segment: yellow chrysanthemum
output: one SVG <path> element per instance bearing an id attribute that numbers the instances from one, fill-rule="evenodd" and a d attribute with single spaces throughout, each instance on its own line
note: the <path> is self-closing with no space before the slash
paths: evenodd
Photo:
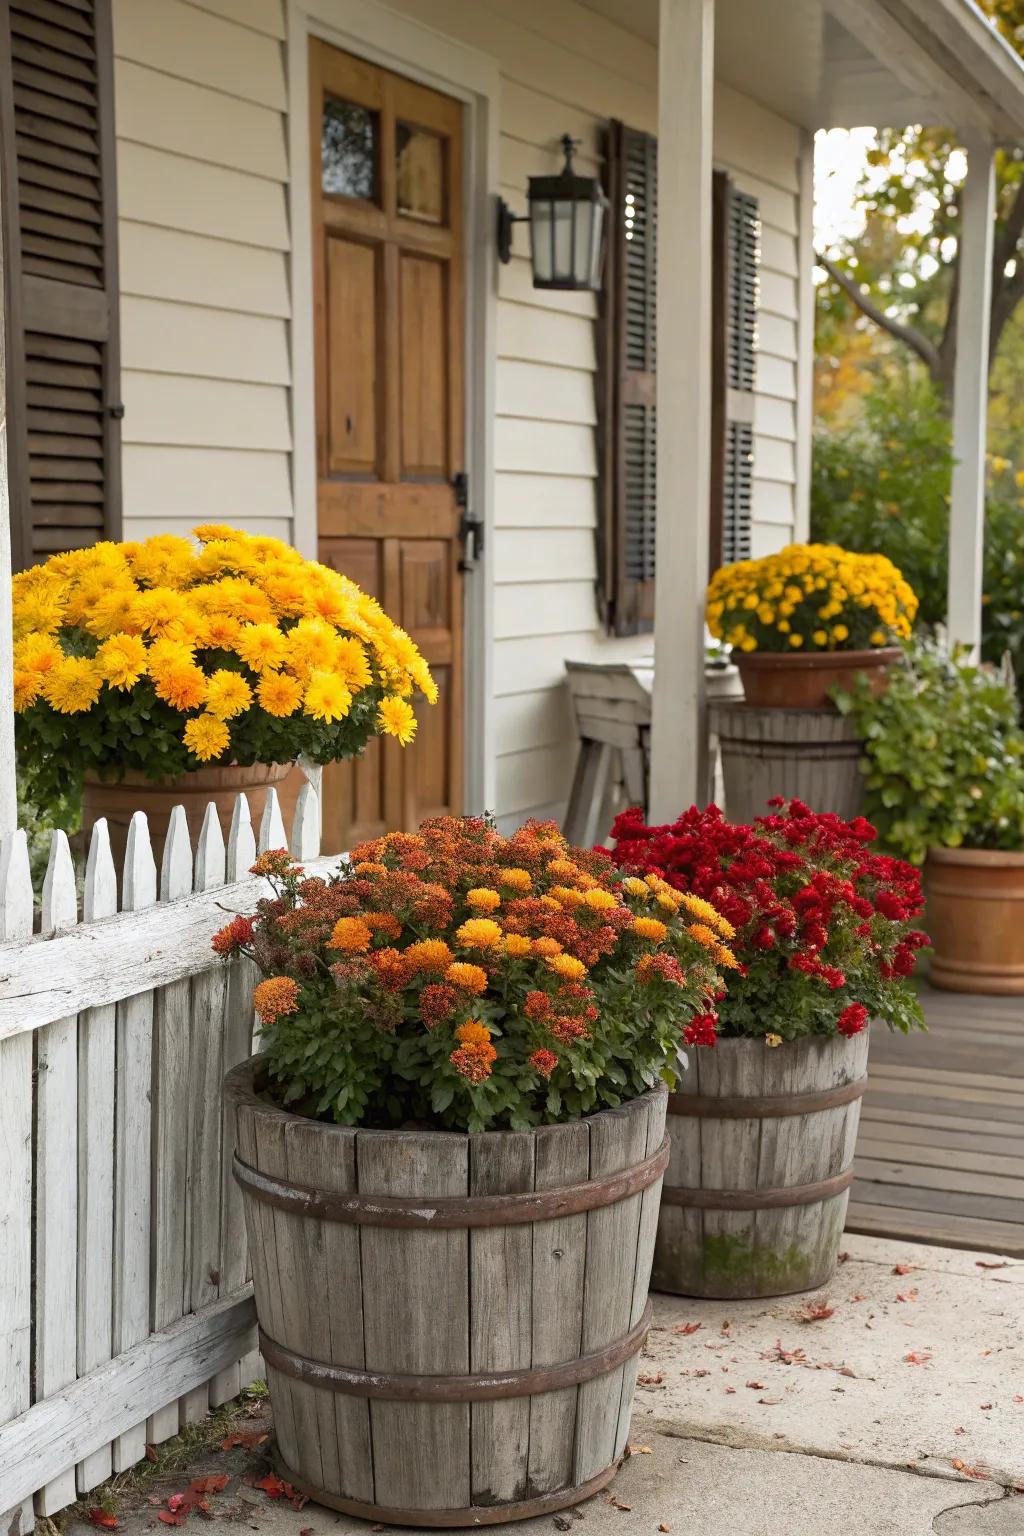
<path id="1" fill-rule="evenodd" d="M 73 714 L 87 712 L 97 700 L 102 686 L 102 677 L 94 661 L 84 657 L 65 657 L 44 674 L 42 680 L 42 694 L 52 708 L 61 714 Z"/>
<path id="2" fill-rule="evenodd" d="M 365 649 L 359 640 L 349 637 L 342 637 L 337 640 L 333 668 L 354 693 L 370 685 L 373 679 L 372 673 Z"/>
<path id="3" fill-rule="evenodd" d="M 189 616 L 189 604 L 185 594 L 167 587 L 155 587 L 137 594 L 131 605 L 132 622 L 143 632 L 156 637 L 165 636 L 172 632 L 176 626 Z"/>
<path id="4" fill-rule="evenodd" d="M 221 756 L 229 748 L 230 734 L 226 724 L 210 715 L 202 714 L 186 722 L 183 737 L 185 745 L 200 762 L 210 761 Z"/>
<path id="5" fill-rule="evenodd" d="M 380 703 L 378 711 L 378 723 L 382 732 L 395 738 L 404 746 L 410 743 L 415 735 L 417 722 L 414 711 L 406 700 L 393 695 L 384 697 Z"/>
<path id="6" fill-rule="evenodd" d="M 287 650 L 285 638 L 277 627 L 270 623 L 253 623 L 244 625 L 239 632 L 233 647 L 239 658 L 255 672 L 260 673 L 278 668 L 283 662 Z"/>
<path id="7" fill-rule="evenodd" d="M 725 938 L 735 937 L 735 929 L 730 921 L 723 916 L 708 900 L 690 892 L 679 892 L 678 897 L 680 902 L 692 916 L 713 927 Z"/>
<path id="8" fill-rule="evenodd" d="M 305 714 L 325 723 L 332 723 L 346 717 L 351 709 L 352 701 L 351 693 L 341 680 L 330 672 L 314 671 L 310 677 L 303 696 L 303 710 Z"/>
<path id="9" fill-rule="evenodd" d="M 498 923 L 489 918 L 470 918 L 461 924 L 455 934 L 456 943 L 465 948 L 476 948 L 485 949 L 495 947 L 501 940 L 502 932 Z"/>
<path id="10" fill-rule="evenodd" d="M 201 668 L 192 662 L 169 662 L 152 671 L 154 687 L 158 697 L 175 708 L 183 711 L 197 708 L 205 702 L 208 689 L 207 679 Z"/>
<path id="11" fill-rule="evenodd" d="M 205 702 L 207 711 L 219 720 L 228 721 L 243 713 L 250 707 L 253 697 L 251 686 L 239 673 L 224 669 L 217 669 L 210 675 Z"/>
<path id="12" fill-rule="evenodd" d="M 500 883 L 521 893 L 528 893 L 532 888 L 532 878 L 529 872 L 525 869 L 517 867 L 505 867 L 498 871 Z"/>
<path id="13" fill-rule="evenodd" d="M 297 679 L 286 673 L 265 672 L 260 678 L 257 688 L 257 696 L 260 706 L 269 714 L 277 718 L 286 718 L 292 715 L 303 701 L 303 686 Z"/>
<path id="14" fill-rule="evenodd" d="M 339 637 L 329 624 L 319 619 L 303 618 L 284 637 L 283 662 L 300 676 L 316 671 L 326 671 L 333 668 L 338 647 Z"/>
<path id="15" fill-rule="evenodd" d="M 112 636 L 101 644 L 96 654 L 96 665 L 104 681 L 113 689 L 124 691 L 132 688 L 147 670 L 147 652 L 142 640 L 136 635 L 121 633 Z"/>
<path id="16" fill-rule="evenodd" d="M 449 965 L 444 972 L 445 981 L 473 994 L 479 994 L 486 990 L 488 983 L 487 973 L 482 967 L 469 963 L 456 961 Z"/>
<path id="17" fill-rule="evenodd" d="M 617 897 L 610 891 L 601 887 L 597 887 L 583 892 L 583 903 L 591 909 L 599 912 L 612 910 L 618 906 Z"/>
<path id="18" fill-rule="evenodd" d="M 650 894 L 650 890 L 644 881 L 636 877 L 629 877 L 623 883 L 623 889 L 629 894 L 635 897 L 645 900 L 649 899 Z"/>
<path id="19" fill-rule="evenodd" d="M 501 903 L 501 897 L 499 893 L 487 887 L 476 887 L 468 891 L 466 896 L 467 904 L 476 911 L 486 913 L 494 911 Z"/>
<path id="20" fill-rule="evenodd" d="M 32 705 L 40 695 L 44 674 L 15 665 L 13 672 L 13 695 L 15 712 L 20 713 Z"/>
<path id="21" fill-rule="evenodd" d="M 532 945 L 530 939 L 523 935 L 513 933 L 505 936 L 503 942 L 503 947 L 506 954 L 514 958 L 520 958 L 532 952 Z"/>
<path id="22" fill-rule="evenodd" d="M 582 961 L 571 955 L 563 953 L 550 957 L 547 961 L 548 968 L 557 975 L 570 980 L 581 980 L 587 973 L 587 968 Z"/>
<path id="23" fill-rule="evenodd" d="M 663 941 L 667 935 L 668 931 L 666 924 L 658 919 L 642 915 L 633 919 L 630 930 L 639 937 L 658 944 Z"/>
<path id="24" fill-rule="evenodd" d="M 51 634 L 37 634 L 27 635 L 15 645 L 14 658 L 15 664 L 34 674 L 41 675 L 49 671 L 60 662 L 64 654 L 59 643 Z"/>

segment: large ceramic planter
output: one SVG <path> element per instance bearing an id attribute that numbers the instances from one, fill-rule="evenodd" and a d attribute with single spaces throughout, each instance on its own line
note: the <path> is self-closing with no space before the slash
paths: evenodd
<path id="1" fill-rule="evenodd" d="M 949 990 L 1001 995 L 1024 995 L 1024 853 L 936 848 L 929 851 L 925 866 L 926 923 L 932 942 L 930 979 L 935 986 Z"/>
<path id="2" fill-rule="evenodd" d="M 653 1289 L 691 1296 L 734 1299 L 776 1296 L 826 1285 L 835 1268 L 847 1208 L 861 1098 L 865 1087 L 869 1037 L 866 1031 L 850 1040 L 807 1038 L 772 1048 L 759 1039 L 721 1040 L 712 1048 L 694 1050 L 677 1092 L 669 1097 L 668 1129 L 672 1151 L 665 1179 L 652 1282 Z"/>
<path id="3" fill-rule="evenodd" d="M 206 766 L 172 780 L 155 781 L 140 774 L 128 774 L 116 781 L 105 781 L 90 773 L 85 776 L 82 811 L 83 834 L 88 837 L 96 820 L 106 817 L 116 864 L 120 867 L 132 814 L 139 810 L 146 813 L 158 866 L 173 806 L 184 805 L 192 844 L 196 844 L 208 804 L 215 803 L 223 828 L 229 825 L 237 794 L 246 793 L 255 825 L 259 824 L 268 787 L 277 789 L 286 829 L 290 828 L 297 798 L 304 780 L 301 770 L 293 764 L 257 764 L 249 766 Z"/>
<path id="4" fill-rule="evenodd" d="M 713 705 L 709 712 L 710 728 L 718 740 L 722 769 L 722 786 L 726 813 L 732 822 L 747 824 L 766 813 L 770 798 L 798 799 L 818 812 L 831 812 L 848 821 L 862 813 L 865 783 L 860 770 L 862 743 L 849 721 L 834 710 L 755 708 L 748 704 L 731 702 Z"/>
<path id="5" fill-rule="evenodd" d="M 734 651 L 733 657 L 742 678 L 746 703 L 759 708 L 825 709 L 830 707 L 830 690 L 837 686 L 848 690 L 859 674 L 866 675 L 876 695 L 885 689 L 888 670 L 903 655 L 899 647 L 884 647 L 870 650 L 796 653 L 752 652 Z"/>
<path id="6" fill-rule="evenodd" d="M 434 1528 L 486 1525 L 538 1515 L 576 1503 L 610 1482 L 625 1449 L 638 1357 L 649 1320 L 648 1285 L 664 1164 L 664 1089 L 585 1120 L 523 1133 L 460 1134 L 346 1129 L 287 1114 L 259 1095 L 258 1058 L 233 1070 L 225 1081 L 225 1101 L 236 1131 L 235 1173 L 244 1196 L 260 1336 L 272 1397 L 280 1474 L 322 1504 L 369 1520 Z"/>

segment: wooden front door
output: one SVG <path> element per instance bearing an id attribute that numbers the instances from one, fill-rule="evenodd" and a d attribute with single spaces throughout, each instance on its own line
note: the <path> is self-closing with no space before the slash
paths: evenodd
<path id="1" fill-rule="evenodd" d="M 462 810 L 462 629 L 460 515 L 452 479 L 464 469 L 462 169 L 462 104 L 314 39 L 310 48 L 319 559 L 356 580 L 413 637 L 430 665 L 441 695 L 435 707 L 419 700 L 417 739 L 405 750 L 392 740 L 371 742 L 363 758 L 324 773 L 324 846 L 342 848 L 389 829 L 412 828 L 425 816 Z"/>

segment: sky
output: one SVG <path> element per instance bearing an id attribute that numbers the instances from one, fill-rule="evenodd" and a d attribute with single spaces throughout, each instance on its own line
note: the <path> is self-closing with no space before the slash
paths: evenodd
<path id="1" fill-rule="evenodd" d="M 815 203 L 814 228 L 816 248 L 828 248 L 843 236 L 856 236 L 863 226 L 863 218 L 854 205 L 854 189 L 864 169 L 866 152 L 875 142 L 875 130 L 871 128 L 858 128 L 853 130 L 837 129 L 817 132 L 815 143 L 815 166 L 814 173 Z"/>

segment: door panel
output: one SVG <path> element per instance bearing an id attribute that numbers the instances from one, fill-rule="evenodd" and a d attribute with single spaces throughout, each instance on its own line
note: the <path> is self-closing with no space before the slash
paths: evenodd
<path id="1" fill-rule="evenodd" d="M 377 259 L 372 247 L 333 236 L 327 240 L 327 307 L 329 356 L 346 358 L 345 368 L 331 368 L 328 381 L 328 465 L 330 472 L 374 474 L 377 466 Z"/>
<path id="2" fill-rule="evenodd" d="M 320 559 L 357 580 L 416 641 L 434 672 L 441 694 L 437 705 L 420 707 L 418 737 L 404 752 L 394 741 L 373 742 L 358 763 L 334 766 L 325 773 L 324 844 L 342 847 L 390 828 L 414 826 L 424 815 L 460 811 L 462 768 L 462 577 L 459 571 L 459 517 L 451 482 L 463 465 L 462 107 L 458 102 L 313 39 L 310 44 L 312 184 Z"/>

